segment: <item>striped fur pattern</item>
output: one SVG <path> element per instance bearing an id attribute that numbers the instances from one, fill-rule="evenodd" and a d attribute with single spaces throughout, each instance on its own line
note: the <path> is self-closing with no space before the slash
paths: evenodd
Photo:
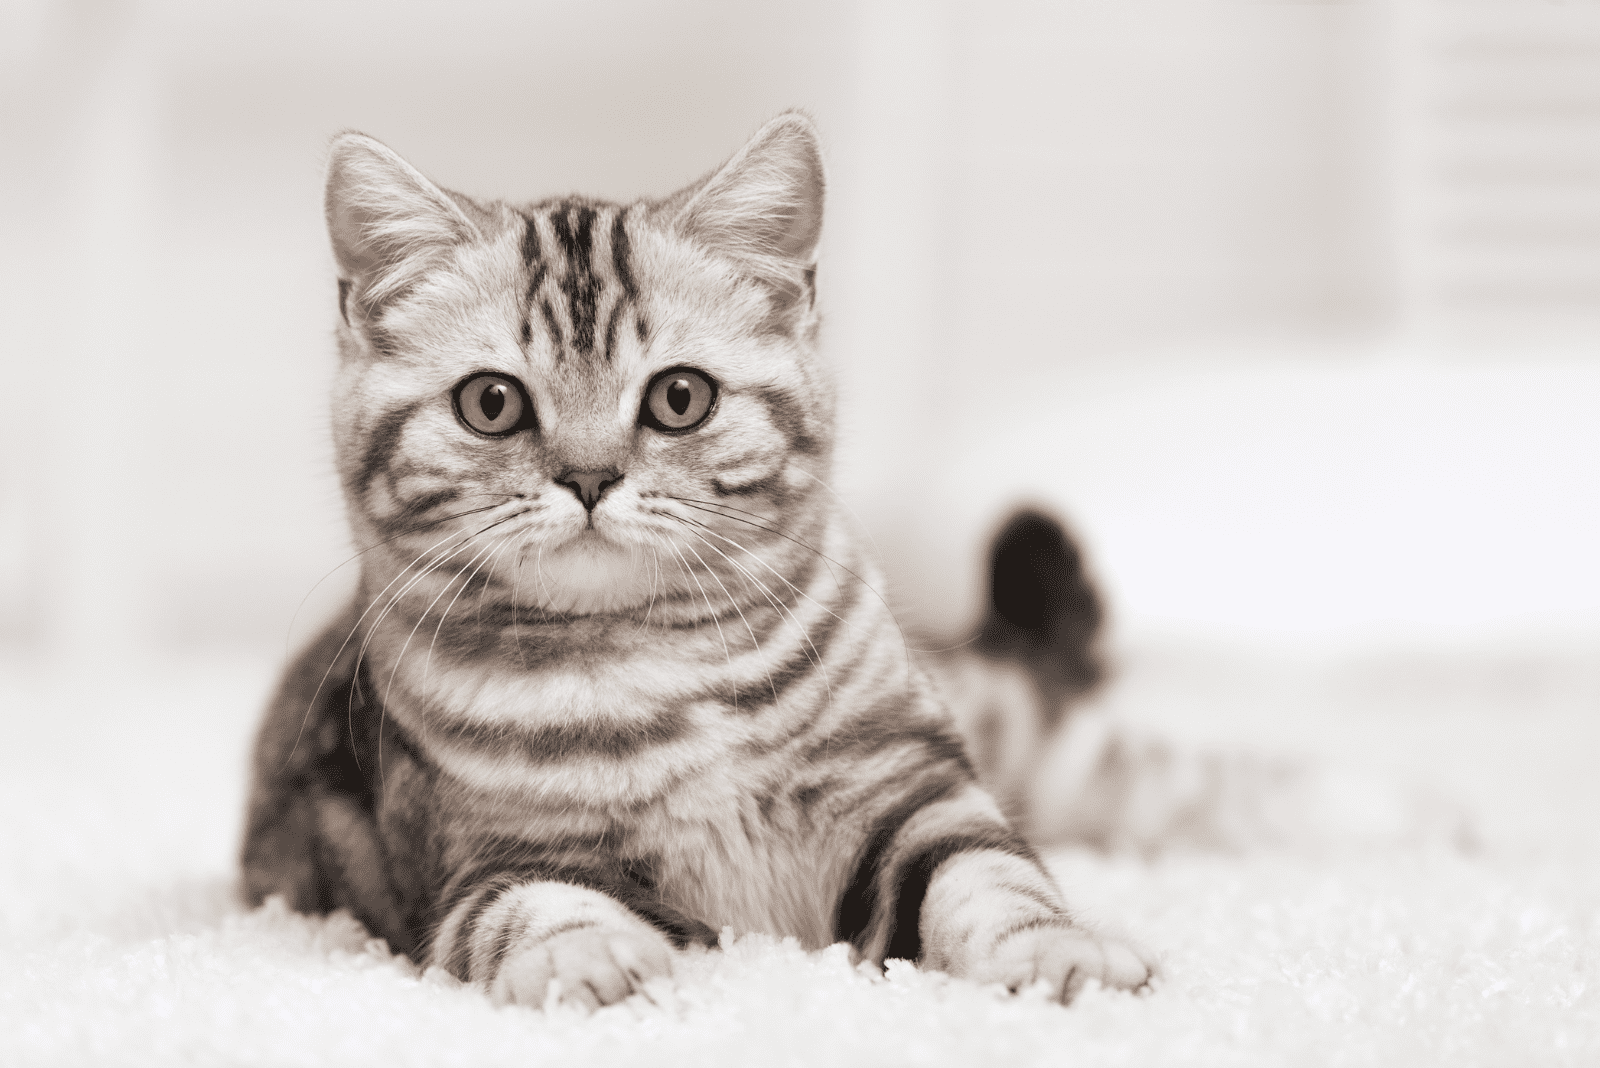
<path id="1" fill-rule="evenodd" d="M 1150 976 L 1139 956 L 1078 926 L 1033 852 L 980 786 L 947 711 L 905 649 L 871 561 L 842 524 L 826 482 L 833 435 L 833 394 L 816 353 L 815 260 L 824 177 L 810 120 L 788 113 L 768 124 L 726 165 L 672 197 L 620 206 L 571 196 L 520 208 L 446 193 L 372 139 L 347 133 L 333 143 L 327 217 L 340 270 L 341 360 L 332 399 L 337 456 L 363 571 L 357 599 L 289 669 L 259 734 L 243 861 L 250 898 L 281 894 L 298 910 L 347 908 L 396 948 L 485 987 L 501 1002 L 610 1004 L 671 971 L 674 947 L 713 942 L 721 929 L 792 936 L 810 948 L 848 940 L 865 960 L 901 957 L 981 981 L 1048 984 L 1063 1000 L 1090 978 L 1134 989 Z M 692 395 L 685 374 L 715 395 L 693 427 L 666 426 Z M 487 375 L 498 393 L 477 411 L 465 386 Z M 673 406 L 652 409 L 659 383 Z"/>

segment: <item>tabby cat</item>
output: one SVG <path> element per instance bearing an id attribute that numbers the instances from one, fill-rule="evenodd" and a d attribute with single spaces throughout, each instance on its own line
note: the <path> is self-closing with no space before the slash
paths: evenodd
<path id="1" fill-rule="evenodd" d="M 794 112 L 774 119 L 722 168 L 668 198 L 621 206 L 573 196 L 518 208 L 443 191 L 374 139 L 348 132 L 332 144 L 325 208 L 339 271 L 340 361 L 334 388 L 334 437 L 351 527 L 365 551 L 356 599 L 288 669 L 259 734 L 242 860 L 250 899 L 281 895 L 298 911 L 348 909 L 394 948 L 485 987 L 497 1002 L 611 1004 L 671 970 L 675 947 L 714 942 L 721 928 L 794 937 L 810 949 L 845 940 L 871 962 L 896 957 L 981 982 L 1044 984 L 1065 1001 L 1089 979 L 1130 990 L 1145 985 L 1152 971 L 1137 953 L 1076 923 L 1039 859 L 980 786 L 950 716 L 908 654 L 867 559 L 826 492 L 833 431 L 833 394 L 816 350 L 814 258 L 822 216 L 824 177 L 812 123 Z"/>

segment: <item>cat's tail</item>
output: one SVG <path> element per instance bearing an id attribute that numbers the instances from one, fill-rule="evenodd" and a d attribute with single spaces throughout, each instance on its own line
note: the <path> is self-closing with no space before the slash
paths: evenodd
<path id="1" fill-rule="evenodd" d="M 1080 548 L 1058 520 L 1035 510 L 1024 508 L 1011 517 L 994 540 L 990 558 L 989 609 L 975 642 L 978 651 L 992 658 L 1019 660 L 1040 688 L 1047 727 L 1054 727 L 1074 699 L 1097 687 L 1107 674 L 1098 643 L 1105 614 L 1102 599 L 1086 570 Z"/>

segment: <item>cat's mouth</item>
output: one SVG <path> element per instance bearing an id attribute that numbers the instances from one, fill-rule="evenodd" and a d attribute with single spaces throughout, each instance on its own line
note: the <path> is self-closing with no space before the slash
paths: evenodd
<path id="1" fill-rule="evenodd" d="M 531 573 L 523 582 L 524 596 L 532 592 L 543 608 L 571 615 L 603 614 L 629 610 L 647 604 L 657 592 L 661 576 L 650 552 L 619 542 L 590 522 L 557 546 L 547 546 L 526 565 Z"/>

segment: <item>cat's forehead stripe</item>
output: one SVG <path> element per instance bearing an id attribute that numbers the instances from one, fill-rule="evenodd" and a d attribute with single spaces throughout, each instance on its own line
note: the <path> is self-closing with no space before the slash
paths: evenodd
<path id="1" fill-rule="evenodd" d="M 612 227 L 611 240 L 613 263 L 618 280 L 627 298 L 633 301 L 637 296 L 637 286 L 632 276 L 630 263 L 631 247 L 625 224 L 626 209 L 617 213 Z"/>
<path id="2" fill-rule="evenodd" d="M 521 248 L 522 255 L 525 263 L 531 268 L 541 259 L 541 245 L 535 220 L 531 217 L 525 217 L 525 226 Z M 530 296 L 533 291 L 530 287 Z"/>
<path id="3" fill-rule="evenodd" d="M 537 206 L 524 212 L 525 226 L 521 244 L 522 255 L 529 272 L 528 307 L 524 315 L 523 334 L 530 338 L 535 307 L 549 335 L 559 363 L 568 355 L 600 356 L 607 361 L 613 359 L 616 335 L 623 310 L 635 308 L 635 327 L 642 337 L 645 329 L 636 307 L 638 287 L 632 271 L 631 245 L 626 228 L 627 208 L 571 199 Z M 599 334 L 605 295 L 613 289 L 617 293 L 605 318 L 604 335 Z M 542 286 L 553 276 L 555 292 L 541 295 Z M 609 257 L 596 246 L 597 239 L 609 243 Z M 546 258 L 547 243 L 540 226 L 548 227 L 550 258 Z M 610 274 L 604 269 L 609 258 Z"/>

